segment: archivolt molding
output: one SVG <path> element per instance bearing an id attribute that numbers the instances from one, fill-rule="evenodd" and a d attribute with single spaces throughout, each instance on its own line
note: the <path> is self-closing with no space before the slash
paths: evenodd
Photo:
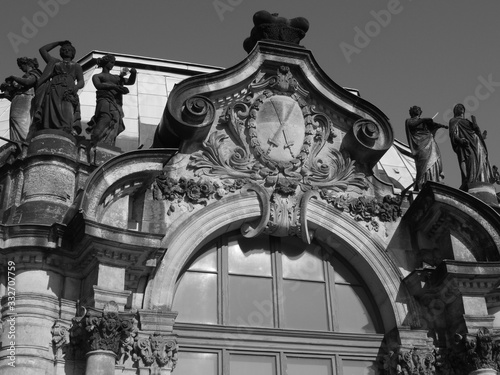
<path id="1" fill-rule="evenodd" d="M 98 221 L 102 208 L 114 200 L 123 193 L 130 193 L 132 189 L 137 189 L 145 185 L 159 173 L 172 154 L 172 150 L 162 149 L 153 149 L 149 150 L 143 150 L 133 151 L 113 159 L 96 169 L 88 179 L 85 186 L 83 199 L 80 205 L 79 209 L 83 211 L 86 219 Z"/>
<path id="2" fill-rule="evenodd" d="M 260 200 L 256 192 L 248 191 L 240 194 L 228 196 L 194 213 L 181 222 L 175 224 L 175 228 L 165 236 L 161 246 L 167 250 L 147 288 L 144 304 L 147 309 L 171 309 L 173 301 L 176 283 L 181 271 L 203 244 L 224 233 L 240 228 L 243 223 L 257 220 L 262 216 L 263 212 Z M 384 252 L 385 246 L 381 240 L 373 236 L 370 231 L 344 213 L 337 211 L 323 202 L 311 199 L 309 203 L 310 208 L 307 212 L 306 221 L 312 225 L 323 240 L 327 237 L 335 237 L 352 251 L 360 255 L 365 265 L 362 271 L 365 276 L 370 275 L 377 280 L 370 286 L 384 289 L 384 304 L 393 310 L 388 314 L 384 312 L 386 328 L 403 325 L 408 315 L 408 308 L 406 304 L 412 297 L 401 296 L 400 283 L 401 275 L 388 256 Z"/>
<path id="3" fill-rule="evenodd" d="M 416 230 L 420 230 L 430 238 L 437 238 L 447 231 L 460 238 L 472 238 L 481 245 L 473 251 L 478 261 L 491 261 L 500 259 L 500 217 L 494 209 L 482 201 L 465 192 L 438 183 L 428 182 L 404 216 Z"/>

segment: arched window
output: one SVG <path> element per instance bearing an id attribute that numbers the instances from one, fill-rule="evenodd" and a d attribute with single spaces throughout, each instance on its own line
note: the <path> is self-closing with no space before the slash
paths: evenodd
<path id="1" fill-rule="evenodd" d="M 202 249 L 181 274 L 178 281 L 172 310 L 179 312 L 175 326 L 193 333 L 195 329 L 212 332 L 203 351 L 194 350 L 200 342 L 189 350 L 181 351 L 177 374 L 196 374 L 195 370 L 199 365 L 204 374 L 210 368 L 209 374 L 222 374 L 222 369 L 228 374 L 274 374 L 278 375 L 309 374 L 360 374 L 372 374 L 374 357 L 355 353 L 357 343 L 347 351 L 348 355 L 343 357 L 333 351 L 320 349 L 322 340 L 339 340 L 337 333 L 343 333 L 357 341 L 366 335 L 380 339 L 381 326 L 377 310 L 362 280 L 346 262 L 316 244 L 307 245 L 297 238 L 280 238 L 264 236 L 248 239 L 239 235 L 223 236 Z M 308 345 L 303 347 L 303 354 L 293 353 L 301 348 L 300 341 L 290 346 L 282 343 L 299 340 L 306 338 L 313 343 L 314 350 Z M 254 340 L 272 343 L 268 348 L 256 347 Z M 375 346 L 369 350 L 375 352 Z"/>

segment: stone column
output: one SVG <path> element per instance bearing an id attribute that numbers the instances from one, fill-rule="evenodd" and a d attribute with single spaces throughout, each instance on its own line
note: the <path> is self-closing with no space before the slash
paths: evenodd
<path id="1" fill-rule="evenodd" d="M 116 355 L 113 351 L 107 350 L 94 350 L 87 353 L 86 360 L 86 375 L 114 375 L 115 371 L 115 367 Z"/>
<path id="2" fill-rule="evenodd" d="M 115 302 L 111 301 L 106 304 L 101 312 L 94 309 L 87 310 L 84 316 L 79 318 L 74 319 L 70 332 L 71 343 L 75 347 L 83 347 L 86 354 L 86 366 L 85 375 L 115 375 L 115 363 L 123 347 L 132 341 L 137 332 L 137 328 L 134 323 L 133 317 L 129 314 L 119 313 L 119 307 Z"/>

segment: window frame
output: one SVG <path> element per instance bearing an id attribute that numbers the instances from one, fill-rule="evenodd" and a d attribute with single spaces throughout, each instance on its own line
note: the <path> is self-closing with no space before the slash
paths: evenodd
<path id="1" fill-rule="evenodd" d="M 176 284 L 176 293 L 183 276 L 186 272 L 195 273 L 209 273 L 217 275 L 217 304 L 216 323 L 205 323 L 213 325 L 231 326 L 229 319 L 229 280 L 231 276 L 252 277 L 264 279 L 271 279 L 271 293 L 273 305 L 273 327 L 267 327 L 274 329 L 294 330 L 299 328 L 286 328 L 285 323 L 285 309 L 283 303 L 285 290 L 283 286 L 284 280 L 294 280 L 322 284 L 324 284 L 326 309 L 327 332 L 349 333 L 340 330 L 339 315 L 338 307 L 341 303 L 336 290 L 337 285 L 348 285 L 354 288 L 361 287 L 367 296 L 369 305 L 368 309 L 375 331 L 370 333 L 378 333 L 383 332 L 382 320 L 376 304 L 365 282 L 357 272 L 339 255 L 327 253 L 328 258 L 320 257 L 322 263 L 324 279 L 323 281 L 307 280 L 301 280 L 283 277 L 283 254 L 280 249 L 281 241 L 279 237 L 268 236 L 271 267 L 271 276 L 251 275 L 240 273 L 229 273 L 228 254 L 230 241 L 239 239 L 242 235 L 233 232 L 221 236 L 211 241 L 201 248 L 181 272 Z M 190 270 L 191 265 L 193 265 L 201 254 L 215 248 L 217 268 L 216 272 L 210 271 Z M 357 283 L 353 284 L 349 282 L 339 282 L 335 280 L 336 271 L 335 266 L 336 262 L 340 262 L 356 279 Z M 320 244 L 314 244 L 324 255 L 325 251 Z"/>

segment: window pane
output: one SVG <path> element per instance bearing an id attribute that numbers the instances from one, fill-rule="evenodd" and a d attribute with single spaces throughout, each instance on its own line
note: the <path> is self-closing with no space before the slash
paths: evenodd
<path id="1" fill-rule="evenodd" d="M 178 360 L 176 365 L 175 370 L 176 375 L 191 375 L 195 374 L 214 375 L 218 375 L 218 359 L 216 353 L 205 353 L 183 352 L 178 352 Z"/>
<path id="2" fill-rule="evenodd" d="M 287 375 L 305 375 L 303 374 L 312 375 L 332 375 L 332 364 L 330 359 L 324 359 L 302 358 L 295 358 L 287 357 Z"/>
<path id="3" fill-rule="evenodd" d="M 266 327 L 273 327 L 273 315 L 272 280 L 267 278 L 238 276 L 229 276 L 229 315 L 228 319 L 230 325 L 236 325 Z"/>
<path id="4" fill-rule="evenodd" d="M 349 284 L 358 285 L 360 284 L 359 280 L 355 277 L 353 273 L 343 264 L 339 261 L 334 261 L 333 266 L 335 270 L 335 282 L 338 283 L 345 283 Z"/>
<path id="5" fill-rule="evenodd" d="M 268 237 L 260 237 L 247 239 L 243 237 L 236 239 L 234 238 L 229 241 L 228 246 L 228 261 L 229 273 L 233 273 L 250 275 L 271 276 L 271 260 L 269 248 L 269 241 Z"/>
<path id="6" fill-rule="evenodd" d="M 362 287 L 353 287 L 349 285 L 340 285 L 338 284 L 335 286 L 337 295 L 338 303 L 337 307 L 339 327 L 340 331 L 345 332 L 368 333 L 375 333 L 376 331 L 372 316 L 373 310 L 368 297 Z"/>
<path id="7" fill-rule="evenodd" d="M 213 274 L 192 272 L 186 272 L 182 277 L 179 283 L 174 299 L 173 310 L 180 312 L 176 320 L 182 322 L 217 324 L 217 275 Z"/>
<path id="8" fill-rule="evenodd" d="M 193 270 L 213 272 L 217 271 L 217 248 L 213 248 L 198 256 L 198 257 L 192 264 L 189 268 L 189 270 Z"/>
<path id="9" fill-rule="evenodd" d="M 370 361 L 348 360 L 342 359 L 343 367 L 343 375 L 376 375 L 376 367 L 374 363 Z"/>
<path id="10" fill-rule="evenodd" d="M 284 314 L 284 328 L 306 329 L 315 330 L 328 330 L 325 284 L 317 282 L 309 282 L 294 280 L 283 280 L 283 288 L 284 294 L 283 298 Z"/>
<path id="11" fill-rule="evenodd" d="M 275 357 L 265 356 L 236 355 L 235 355 L 230 355 L 230 375 L 276 375 Z"/>
<path id="12" fill-rule="evenodd" d="M 319 252 L 311 252 L 304 250 L 304 246 L 297 247 L 296 245 L 294 249 L 288 246 L 282 248 L 283 250 L 282 264 L 283 270 L 283 277 L 306 280 L 324 281 L 324 275 L 323 262 L 315 253 Z M 294 250 L 299 249 L 301 250 L 298 252 Z"/>

